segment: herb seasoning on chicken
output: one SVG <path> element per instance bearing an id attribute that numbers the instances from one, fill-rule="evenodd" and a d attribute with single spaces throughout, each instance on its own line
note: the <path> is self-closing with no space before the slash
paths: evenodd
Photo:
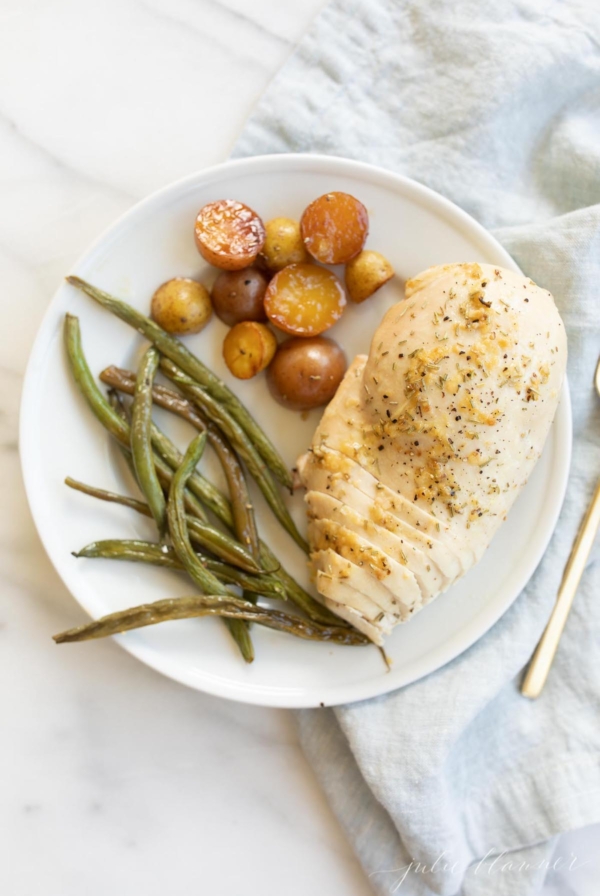
<path id="1" fill-rule="evenodd" d="M 406 620 L 478 562 L 528 478 L 542 450 L 558 404 L 567 355 L 565 331 L 551 294 L 517 273 L 488 265 L 472 263 L 433 267 L 406 283 L 406 298 L 387 312 L 374 336 L 369 355 L 356 357 L 318 426 L 310 449 L 297 463 L 308 501 L 312 571 L 324 604 L 377 642 L 397 624 Z"/>

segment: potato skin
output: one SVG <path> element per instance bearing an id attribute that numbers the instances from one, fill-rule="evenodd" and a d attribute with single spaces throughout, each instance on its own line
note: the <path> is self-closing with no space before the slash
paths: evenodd
<path id="1" fill-rule="evenodd" d="M 308 251 L 315 259 L 323 264 L 337 264 L 346 263 L 360 252 L 365 244 L 369 227 L 368 212 L 364 205 L 351 194 L 335 191 L 323 195 L 314 200 L 303 212 L 300 223 L 302 238 Z"/>
<path id="2" fill-rule="evenodd" d="M 265 224 L 266 239 L 261 254 L 261 258 L 269 271 L 276 273 L 289 264 L 310 262 L 310 258 L 302 239 L 299 222 L 285 217 L 276 217 Z"/>
<path id="3" fill-rule="evenodd" d="M 255 268 L 246 268 L 240 271 L 223 271 L 216 279 L 211 291 L 212 304 L 217 317 L 229 326 L 233 326 L 243 321 L 254 321 L 263 322 L 268 320 L 264 306 L 264 297 L 268 284 L 268 278 L 260 271 Z"/>
<path id="4" fill-rule="evenodd" d="M 182 335 L 198 333 L 206 326 L 212 316 L 212 306 L 208 291 L 204 285 L 197 281 L 187 278 L 173 278 L 160 286 L 153 295 L 151 303 L 151 317 L 167 332 L 176 335 Z"/>
<path id="5" fill-rule="evenodd" d="M 267 367 L 275 354 L 277 347 L 277 341 L 275 336 L 269 328 L 264 324 L 252 321 L 245 321 L 237 324 L 227 333 L 223 345 L 223 356 L 226 364 L 231 373 L 239 379 L 251 379 Z"/>
<path id="6" fill-rule="evenodd" d="M 355 303 L 361 303 L 392 278 L 394 274 L 394 270 L 390 263 L 381 253 L 370 250 L 364 250 L 347 264 L 345 270 L 345 283 L 349 298 Z"/>
<path id="7" fill-rule="evenodd" d="M 294 338 L 287 340 L 280 345 L 267 371 L 267 380 L 272 395 L 281 405 L 294 410 L 307 410 L 325 405 L 332 399 L 346 371 L 346 360 L 343 351 L 333 340 L 320 336 L 308 338 Z"/>

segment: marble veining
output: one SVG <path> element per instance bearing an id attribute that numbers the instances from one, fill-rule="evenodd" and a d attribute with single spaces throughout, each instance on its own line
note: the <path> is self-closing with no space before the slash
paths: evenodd
<path id="1" fill-rule="evenodd" d="M 253 0 L 136 0 L 78 3 L 74 0 L 5 0 L 0 13 L 0 264 L 4 318 L 0 334 L 0 491 L 3 511 L 0 517 L 0 701 L 4 729 L 0 744 L 0 893 L 15 896 L 95 896 L 131 894 L 186 896 L 193 893 L 301 896 L 307 892 L 367 896 L 371 891 L 300 751 L 291 714 L 230 703 L 183 688 L 141 665 L 112 642 L 57 649 L 49 635 L 80 621 L 82 615 L 44 555 L 26 504 L 17 454 L 18 408 L 26 360 L 43 312 L 61 277 L 96 235 L 141 197 L 172 180 L 225 159 L 250 110 L 322 4 L 322 0 Z M 593 896 L 595 867 L 585 862 L 599 851 L 600 830 L 592 828 L 563 837 L 556 850 L 579 857 L 578 870 L 551 872 L 543 896 Z"/>

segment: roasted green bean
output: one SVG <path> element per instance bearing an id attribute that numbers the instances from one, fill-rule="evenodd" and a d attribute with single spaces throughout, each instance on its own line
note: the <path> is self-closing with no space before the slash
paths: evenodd
<path id="1" fill-rule="evenodd" d="M 64 335 L 68 361 L 74 379 L 81 393 L 97 418 L 114 437 L 129 449 L 130 445 L 130 427 L 108 403 L 98 388 L 92 375 L 82 350 L 81 341 L 81 336 L 78 318 L 67 313 L 65 317 Z"/>
<path id="2" fill-rule="evenodd" d="M 219 516 L 221 512 L 231 512 L 218 489 L 211 483 L 198 471 L 194 471 L 188 481 L 187 492 L 189 492 Z M 153 423 L 151 429 L 153 447 L 158 455 L 165 461 L 171 471 L 176 470 L 181 463 L 183 456 L 169 438 Z"/>
<path id="3" fill-rule="evenodd" d="M 263 571 L 257 561 L 237 542 L 225 533 L 193 516 L 187 516 L 186 520 L 190 535 L 195 544 L 213 553 L 224 562 L 254 575 L 264 575 Z M 107 502 L 120 504 L 135 510 L 145 516 L 152 517 L 149 505 L 144 502 L 101 489 L 87 485 L 67 476 L 64 483 L 71 488 Z M 273 563 L 269 571 L 273 571 L 276 567 Z"/>
<path id="4" fill-rule="evenodd" d="M 89 544 L 73 555 L 79 558 L 96 558 L 140 562 L 176 569 L 184 569 L 172 546 L 139 540 L 123 539 L 105 539 Z M 258 576 L 246 573 L 238 568 L 221 561 L 199 555 L 200 561 L 223 582 L 234 585 L 254 594 L 262 594 L 282 600 L 286 600 L 286 594 L 282 584 L 274 576 L 266 575 Z M 190 531 L 190 537 L 193 542 L 193 533 Z"/>
<path id="5" fill-rule="evenodd" d="M 64 481 L 66 485 L 70 488 L 109 503 L 114 503 L 128 507 L 146 516 L 151 516 L 150 510 L 147 504 L 142 501 L 115 493 L 108 490 L 97 488 L 81 482 L 70 477 L 66 477 Z"/>
<path id="6" fill-rule="evenodd" d="M 203 419 L 193 403 L 178 393 L 159 384 L 155 384 L 152 391 L 153 401 L 159 406 L 176 414 L 187 421 L 199 431 L 207 431 L 209 442 L 217 454 L 226 477 L 231 498 L 231 509 L 225 502 L 225 508 L 221 507 L 217 515 L 234 529 L 241 543 L 247 546 L 255 556 L 258 556 L 259 544 L 253 512 L 243 471 L 235 453 L 215 426 Z M 114 389 L 133 395 L 135 388 L 135 376 L 129 371 L 112 366 L 102 371 L 99 378 Z M 221 494 L 215 489 L 217 496 L 216 500 L 222 500 Z"/>
<path id="7" fill-rule="evenodd" d="M 163 567 L 180 570 L 184 569 L 175 552 L 173 547 L 164 543 L 160 544 L 136 539 L 105 539 L 93 542 L 76 552 L 72 552 L 74 557 L 92 559 L 110 559 L 135 562 L 140 562 Z M 201 562 L 205 562 L 203 557 Z"/>
<path id="8" fill-rule="evenodd" d="M 264 568 L 277 569 L 273 576 L 279 581 L 288 597 L 314 621 L 324 624 L 333 624 L 344 625 L 335 615 L 317 601 L 297 583 L 293 577 L 282 567 L 277 558 L 267 545 L 261 539 L 260 546 L 260 562 Z M 69 487 L 96 498 L 128 507 L 146 516 L 150 516 L 150 510 L 144 502 L 85 484 L 68 477 L 64 481 Z M 188 529 L 191 539 L 197 544 L 194 534 L 194 517 L 188 517 Z"/>
<path id="9" fill-rule="evenodd" d="M 65 332 L 69 362 L 78 386 L 96 417 L 125 447 L 129 448 L 129 427 L 109 405 L 94 381 L 81 350 L 80 336 L 78 319 L 68 314 L 65 323 Z M 312 620 L 326 624 L 338 618 L 318 602 L 307 592 L 286 572 L 268 546 L 261 540 L 261 563 L 266 568 L 280 567 L 277 576 L 282 582 L 290 599 L 300 607 Z M 225 525 L 232 527 L 233 519 L 230 505 L 225 496 L 218 492 L 220 500 L 212 509 Z M 162 470 L 166 480 L 170 481 L 172 477 L 172 470 L 164 462 Z M 161 476 L 161 465 L 157 462 L 157 471 Z"/>
<path id="10" fill-rule="evenodd" d="M 141 333 L 159 349 L 161 353 L 172 360 L 182 369 L 207 389 L 216 400 L 221 403 L 239 424 L 256 446 L 260 454 L 282 484 L 291 489 L 292 484 L 291 474 L 279 454 L 266 435 L 232 391 L 176 338 L 170 335 L 154 322 L 126 303 L 93 286 L 77 276 L 68 276 L 67 281 L 85 293 Z"/>
<path id="11" fill-rule="evenodd" d="M 247 465 L 249 471 L 257 483 L 271 509 L 284 527 L 303 550 L 308 553 L 308 545 L 298 530 L 284 502 L 282 497 L 263 460 L 246 434 L 236 421 L 228 415 L 210 393 L 194 383 L 192 379 L 168 359 L 164 358 L 160 362 L 161 369 L 182 391 L 192 401 L 209 417 L 223 433 Z"/>
<path id="12" fill-rule="evenodd" d="M 219 460 L 227 481 L 234 521 L 234 531 L 237 538 L 249 551 L 256 558 L 260 558 L 260 546 L 254 511 L 243 469 L 235 453 L 215 426 L 210 422 L 207 429 L 208 436 Z M 242 596 L 246 600 L 256 604 L 257 594 L 251 590 L 245 589 Z"/>
<path id="13" fill-rule="evenodd" d="M 278 610 L 253 605 L 230 594 L 210 594 L 162 600 L 110 614 L 85 625 L 65 631 L 54 636 L 55 643 L 74 642 L 101 638 L 167 621 L 205 616 L 220 616 L 233 621 L 252 621 L 273 629 L 291 634 L 303 639 L 358 646 L 368 645 L 372 643 L 362 634 L 354 629 L 337 625 L 324 625 L 311 621 L 307 621 Z"/>
<path id="14" fill-rule="evenodd" d="M 179 393 L 156 382 L 153 387 L 153 400 L 159 406 L 176 414 L 189 422 L 199 431 L 206 429 L 207 425 L 194 404 L 186 399 Z M 99 375 L 102 382 L 119 391 L 133 396 L 135 388 L 135 376 L 131 371 L 111 365 L 103 370 Z"/>
<path id="15" fill-rule="evenodd" d="M 79 319 L 68 313 L 65 317 L 65 341 L 68 362 L 76 384 L 91 410 L 99 421 L 117 440 L 126 450 L 130 452 L 130 425 L 117 411 L 113 409 L 98 387 L 90 371 L 82 349 Z M 172 478 L 172 468 L 158 455 L 155 459 L 156 469 L 160 479 L 168 487 Z M 186 494 L 186 504 L 190 511 L 202 519 L 206 519 L 206 515 L 193 494 L 188 490 Z M 197 474 L 193 478 L 195 484 Z"/>
<path id="16" fill-rule="evenodd" d="M 277 568 L 279 577 L 291 600 L 313 620 L 325 624 L 344 624 L 330 611 L 317 601 L 290 576 L 267 545 L 259 539 L 259 556 L 261 564 L 267 568 Z M 188 421 L 200 431 L 207 427 L 209 441 L 213 444 L 213 435 L 217 430 L 199 416 L 192 403 L 177 393 L 161 385 L 155 385 L 153 392 L 154 399 L 160 406 L 177 414 Z M 129 371 L 114 367 L 109 367 L 100 376 L 103 381 L 112 386 L 130 394 L 134 390 L 135 379 L 134 374 Z M 231 510 L 227 516 L 217 512 L 217 516 L 230 528 L 233 528 Z"/>
<path id="17" fill-rule="evenodd" d="M 126 408 L 118 391 L 114 389 L 109 389 L 107 395 L 108 402 L 114 411 L 129 425 L 129 417 Z M 130 449 L 126 448 L 121 442 L 115 440 L 116 445 L 128 468 L 133 480 L 139 488 L 137 477 Z"/>
<path id="18" fill-rule="evenodd" d="M 194 404 L 162 386 L 155 386 L 153 392 L 154 401 L 161 406 L 172 411 L 192 423 L 197 429 L 202 430 L 208 426 L 208 435 L 212 446 L 218 453 L 226 475 L 232 496 L 240 495 L 238 502 L 232 500 L 234 518 L 236 513 L 240 514 L 240 522 L 247 510 L 248 501 L 242 497 L 238 487 L 231 488 L 229 480 L 233 468 L 228 472 L 229 463 L 224 454 L 222 447 L 228 448 L 218 430 L 223 429 L 228 439 L 236 440 L 236 447 L 247 464 L 250 471 L 257 481 L 274 512 L 299 545 L 306 551 L 306 543 L 297 530 L 281 497 L 262 460 L 241 429 L 211 401 L 210 396 L 200 390 L 193 394 L 195 387 L 192 381 L 187 379 L 185 383 L 175 380 L 181 388 L 189 389 L 190 397 L 197 398 L 200 405 L 202 397 L 208 403 L 204 409 L 217 425 L 212 426 L 204 421 L 194 409 Z M 113 366 L 105 369 L 100 375 L 100 379 L 113 387 L 131 394 L 134 387 L 133 374 L 129 371 L 120 369 Z M 168 375 L 181 376 L 182 372 L 169 362 L 164 360 L 164 371 Z M 159 441 L 154 441 L 155 447 L 169 463 L 169 459 L 165 454 Z M 235 519 L 226 521 L 229 526 L 238 529 Z M 239 484 L 240 466 L 236 463 L 238 472 L 235 474 Z M 243 542 L 248 543 L 244 534 Z M 218 514 L 222 520 L 224 515 Z"/>
<path id="19" fill-rule="evenodd" d="M 233 514 L 234 530 L 238 540 L 245 546 L 253 556 L 258 558 L 260 553 L 259 540 L 254 511 L 243 470 L 236 454 L 219 432 L 215 426 L 209 424 L 207 430 L 209 440 L 218 457 L 227 481 Z"/>
<path id="20" fill-rule="evenodd" d="M 185 516 L 183 496 L 185 487 L 204 449 L 207 437 L 206 433 L 200 433 L 191 442 L 178 469 L 173 476 L 167 506 L 167 514 L 169 529 L 174 549 L 179 559 L 192 579 L 205 593 L 221 595 L 225 597 L 231 596 L 231 592 L 209 571 L 204 568 L 193 550 Z M 239 619 L 231 618 L 228 626 L 246 662 L 252 662 L 254 654 L 247 623 Z"/>
<path id="21" fill-rule="evenodd" d="M 137 480 L 150 508 L 158 529 L 160 538 L 164 538 L 166 527 L 166 503 L 162 487 L 155 468 L 151 434 L 152 420 L 152 388 L 160 357 L 156 348 L 152 345 L 143 356 L 138 370 L 132 407 L 132 416 L 130 430 L 131 451 Z"/>
<path id="22" fill-rule="evenodd" d="M 229 536 L 209 524 L 204 523 L 192 517 L 187 517 L 187 523 L 189 531 L 195 542 L 225 561 L 252 574 L 258 574 L 262 571 L 259 562 L 253 558 L 244 547 Z"/>
<path id="23" fill-rule="evenodd" d="M 199 431 L 207 430 L 207 423 L 203 420 L 193 404 L 179 394 L 159 384 L 155 384 L 152 391 L 154 403 L 176 414 L 189 422 Z M 228 501 L 216 487 L 197 471 L 190 480 L 190 486 L 196 496 L 221 520 L 232 529 L 233 523 L 231 508 Z M 100 373 L 100 379 L 109 386 L 122 392 L 133 395 L 135 388 L 135 375 L 130 371 L 110 366 Z M 174 470 L 179 466 L 182 457 L 168 437 L 154 424 L 152 430 L 153 445 L 157 451 Z M 209 440 L 212 445 L 212 433 L 208 432 Z"/>

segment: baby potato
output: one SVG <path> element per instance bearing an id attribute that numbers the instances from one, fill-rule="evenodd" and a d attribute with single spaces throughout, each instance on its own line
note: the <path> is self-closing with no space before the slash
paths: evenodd
<path id="1" fill-rule="evenodd" d="M 153 295 L 151 303 L 151 316 L 161 327 L 169 333 L 177 335 L 182 335 L 198 333 L 203 329 L 211 318 L 212 308 L 209 294 L 205 286 L 199 282 L 188 278 L 173 278 L 160 286 Z"/>
<path id="2" fill-rule="evenodd" d="M 363 250 L 353 259 L 347 263 L 345 270 L 345 283 L 349 297 L 354 303 L 361 303 L 392 278 L 394 274 L 394 269 L 386 258 L 378 252 L 370 250 Z"/>
<path id="3" fill-rule="evenodd" d="M 243 321 L 266 321 L 267 317 L 264 307 L 264 298 L 268 283 L 268 278 L 260 271 L 255 268 L 248 268 L 238 271 L 223 271 L 217 278 L 211 290 L 211 297 L 214 310 L 217 316 L 230 327 Z"/>
<path id="4" fill-rule="evenodd" d="M 252 321 L 239 322 L 228 332 L 223 344 L 223 357 L 228 368 L 233 375 L 240 379 L 250 379 L 266 368 L 272 360 L 277 348 L 277 341 L 275 336 L 269 328 L 264 324 Z"/>
<path id="5" fill-rule="evenodd" d="M 261 256 L 269 270 L 275 273 L 281 270 L 289 264 L 306 262 L 310 261 L 310 257 L 304 245 L 300 231 L 300 226 L 298 222 L 292 219 L 283 217 L 277 217 L 267 222 L 265 226 L 266 236 Z"/>
<path id="6" fill-rule="evenodd" d="M 345 263 L 358 254 L 363 247 L 367 237 L 369 223 L 367 210 L 361 202 L 351 195 L 343 192 L 330 192 L 316 199 L 305 209 L 301 219 L 301 232 L 304 243 L 310 254 L 318 261 L 324 264 L 336 264 Z"/>
<path id="7" fill-rule="evenodd" d="M 286 267 L 276 274 L 270 282 L 265 295 L 265 310 L 270 321 L 277 327 L 292 335 L 308 337 L 318 335 L 329 328 L 340 318 L 347 303 L 343 287 L 339 280 L 331 271 L 313 264 L 293 264 Z"/>
<path id="8" fill-rule="evenodd" d="M 259 215 L 246 205 L 237 201 L 225 199 L 207 204 L 198 213 L 195 224 L 195 237 L 197 248 L 204 259 L 216 267 L 226 270 L 239 270 L 253 264 L 262 248 L 265 240 L 265 227 Z"/>
<path id="9" fill-rule="evenodd" d="M 295 338 L 287 340 L 280 345 L 267 372 L 268 385 L 274 398 L 284 406 L 296 410 L 307 410 L 327 404 L 333 397 L 346 371 L 346 361 L 342 349 L 331 339 L 321 336 L 310 338 Z"/>

